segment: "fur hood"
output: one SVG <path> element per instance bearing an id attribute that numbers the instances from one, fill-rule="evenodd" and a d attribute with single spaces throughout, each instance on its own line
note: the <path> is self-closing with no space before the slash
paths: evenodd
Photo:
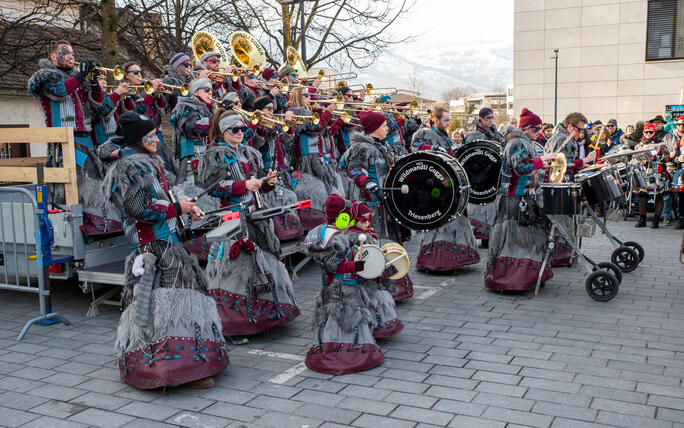
<path id="1" fill-rule="evenodd" d="M 54 84 L 76 74 L 75 68 L 68 72 L 68 71 L 59 68 L 46 58 L 41 58 L 39 62 L 40 69 L 32 75 L 28 82 L 28 91 L 35 97 L 44 96 L 44 89 L 46 86 Z"/>
<path id="2" fill-rule="evenodd" d="M 185 97 L 179 97 L 176 105 L 174 109 L 172 114 L 182 115 L 186 107 L 199 112 L 203 117 L 212 117 L 212 113 L 206 104 L 194 95 L 190 95 Z"/>

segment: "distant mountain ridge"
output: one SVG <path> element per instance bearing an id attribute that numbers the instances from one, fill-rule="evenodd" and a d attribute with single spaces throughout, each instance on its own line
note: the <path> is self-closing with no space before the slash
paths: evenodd
<path id="1" fill-rule="evenodd" d="M 372 83 L 377 87 L 393 87 L 409 89 L 409 81 L 415 67 L 417 78 L 423 85 L 422 95 L 439 101 L 443 91 L 456 87 L 472 86 L 478 91 L 487 91 L 496 85 L 504 87 L 513 81 L 513 50 L 512 43 L 491 43 L 475 47 L 469 45 L 422 49 L 416 55 L 410 55 L 404 51 L 397 52 L 393 51 L 382 55 L 371 67 L 358 71 L 356 82 Z"/>

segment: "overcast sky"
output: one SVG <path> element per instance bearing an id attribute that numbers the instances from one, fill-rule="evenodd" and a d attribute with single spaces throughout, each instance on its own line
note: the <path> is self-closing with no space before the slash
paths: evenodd
<path id="1" fill-rule="evenodd" d="M 415 67 L 423 82 L 424 94 L 438 99 L 442 91 L 451 87 L 482 83 L 478 89 L 489 89 L 493 83 L 504 86 L 512 81 L 513 5 L 513 0 L 418 0 L 410 13 L 391 29 L 396 37 L 415 36 L 415 41 L 394 46 L 392 50 L 382 55 L 373 66 L 360 72 L 358 81 L 374 83 L 376 87 L 385 86 L 408 87 L 408 73 Z"/>

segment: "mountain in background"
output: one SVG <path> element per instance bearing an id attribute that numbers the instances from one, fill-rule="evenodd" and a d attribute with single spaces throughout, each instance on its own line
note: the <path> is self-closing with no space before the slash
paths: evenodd
<path id="1" fill-rule="evenodd" d="M 353 83 L 372 83 L 376 87 L 393 87 L 410 90 L 412 74 L 415 68 L 418 87 L 422 87 L 422 96 L 440 101 L 442 92 L 455 87 L 471 86 L 478 92 L 488 91 L 495 86 L 505 87 L 513 81 L 513 52 L 512 43 L 491 43 L 474 47 L 470 45 L 455 46 L 440 48 L 427 47 L 411 54 L 398 48 L 381 56 L 371 67 L 358 71 L 358 77 Z"/>

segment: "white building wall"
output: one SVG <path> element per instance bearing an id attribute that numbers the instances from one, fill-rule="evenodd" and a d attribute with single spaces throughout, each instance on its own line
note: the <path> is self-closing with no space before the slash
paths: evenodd
<path id="1" fill-rule="evenodd" d="M 27 125 L 32 128 L 37 127 L 45 127 L 45 120 L 38 101 L 34 98 L 29 96 L 20 96 L 0 95 L 0 125 L 26 126 Z M 45 156 L 47 151 L 47 145 L 43 144 L 31 144 L 30 152 L 33 157 Z"/>
<path id="2" fill-rule="evenodd" d="M 553 49 L 559 49 L 558 72 L 558 122 L 568 113 L 579 110 L 591 120 L 616 118 L 621 127 L 663 113 L 665 104 L 678 104 L 684 83 L 684 60 L 645 62 L 645 50 L 647 26 L 647 0 L 515 0 L 514 37 L 514 114 L 519 115 L 521 108 L 526 107 L 541 115 L 546 123 L 554 120 L 554 70 Z"/>

